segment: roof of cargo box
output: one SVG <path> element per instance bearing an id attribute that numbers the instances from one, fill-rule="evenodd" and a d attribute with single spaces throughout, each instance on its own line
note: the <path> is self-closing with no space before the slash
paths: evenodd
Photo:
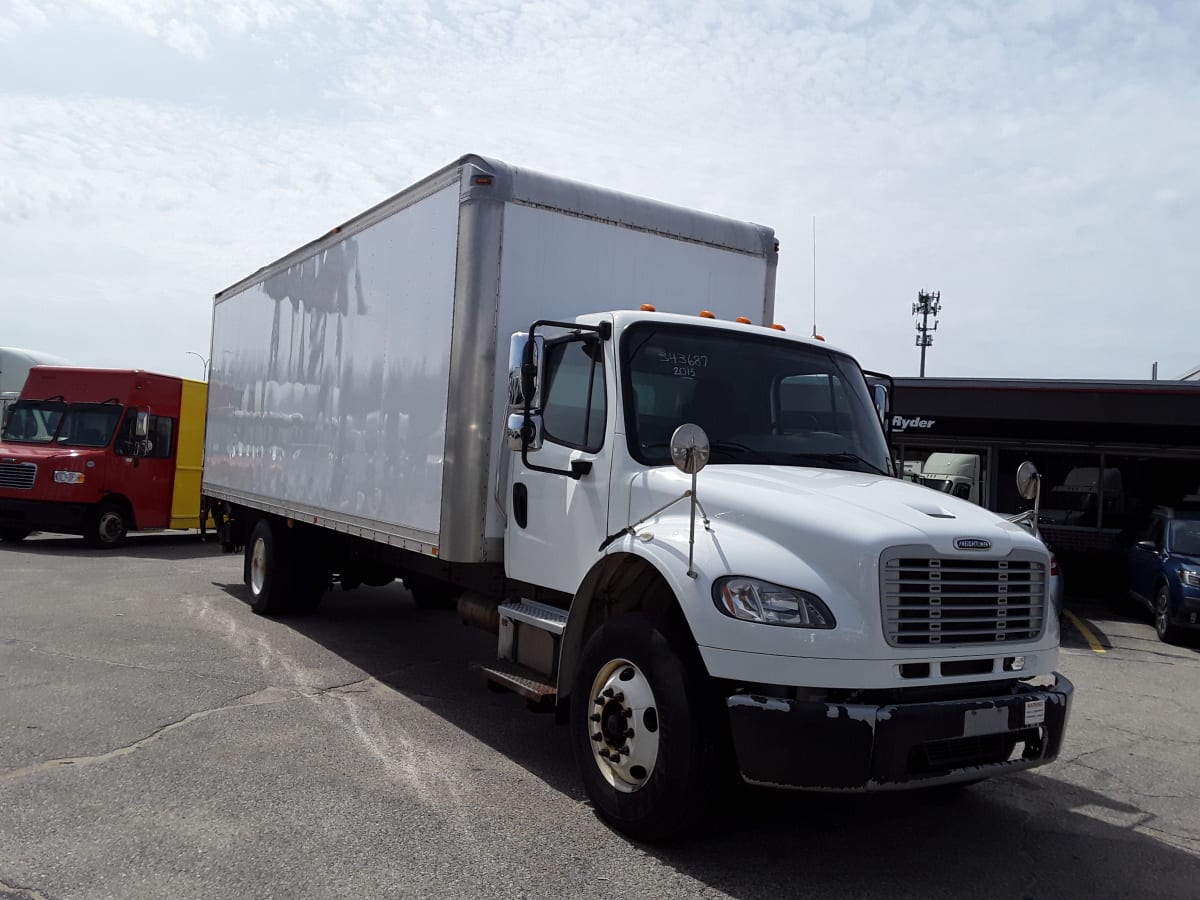
<path id="1" fill-rule="evenodd" d="M 496 185 L 509 201 L 682 238 L 757 255 L 764 255 L 775 250 L 774 231 L 767 227 L 533 171 L 475 155 L 468 155 L 459 160 L 454 166 L 473 165 L 494 176 Z"/>
<path id="2" fill-rule="evenodd" d="M 290 266 L 461 179 L 463 170 L 474 168 L 473 185 L 464 189 L 463 199 L 480 196 L 612 224 L 757 256 L 770 256 L 778 249 L 773 228 L 746 222 L 521 168 L 477 154 L 467 154 L 364 212 L 217 293 L 214 301 L 219 302 L 228 294 L 258 282 L 276 270 Z"/>

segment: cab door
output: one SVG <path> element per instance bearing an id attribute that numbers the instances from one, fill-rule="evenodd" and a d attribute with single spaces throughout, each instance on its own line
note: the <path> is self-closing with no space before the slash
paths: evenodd
<path id="1" fill-rule="evenodd" d="M 547 341 L 538 372 L 541 383 L 541 448 L 526 452 L 527 464 L 520 451 L 514 452 L 510 469 L 505 556 L 506 574 L 513 579 L 573 594 L 598 555 L 608 527 L 608 502 L 613 440 L 608 414 L 614 397 L 612 343 L 590 332 Z"/>
<path id="2" fill-rule="evenodd" d="M 1140 599 L 1149 604 L 1154 601 L 1154 586 L 1161 568 L 1161 556 L 1164 544 L 1165 521 L 1160 515 L 1155 515 L 1140 538 L 1139 542 L 1130 549 L 1128 567 L 1129 589 Z"/>
<path id="3" fill-rule="evenodd" d="M 124 494 L 132 503 L 137 529 L 164 528 L 169 526 L 174 474 L 174 442 L 176 438 L 176 420 L 169 416 L 149 415 L 147 437 L 139 438 L 136 434 L 137 409 L 130 407 L 118 431 L 113 447 L 116 458 L 110 470 L 112 474 L 110 490 Z"/>

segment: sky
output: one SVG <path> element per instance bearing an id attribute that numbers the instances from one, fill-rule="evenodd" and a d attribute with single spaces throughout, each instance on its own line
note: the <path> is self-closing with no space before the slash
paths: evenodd
<path id="1" fill-rule="evenodd" d="M 363 0 L 0 0 L 0 346 L 41 350 L 83 365 L 141 368 L 201 378 L 215 293 L 467 153 L 773 227 L 781 241 L 775 319 L 802 334 L 814 330 L 814 221 L 816 330 L 871 369 L 906 377 L 920 370 L 912 306 L 920 290 L 940 290 L 943 311 L 925 365 L 930 377 L 1124 378 L 1177 377 L 1200 361 L 1200 3 L 1051 0 L 904 2 L 897 0 L 767 0 L 367 2 Z"/>

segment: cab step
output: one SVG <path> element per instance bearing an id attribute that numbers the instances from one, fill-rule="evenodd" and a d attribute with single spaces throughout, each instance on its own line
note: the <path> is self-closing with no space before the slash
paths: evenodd
<path id="1" fill-rule="evenodd" d="M 482 673 L 488 681 L 490 688 L 513 692 L 526 699 L 533 707 L 551 709 L 557 699 L 557 689 L 555 684 L 544 675 L 524 666 L 501 660 L 490 664 L 475 663 L 473 668 Z"/>

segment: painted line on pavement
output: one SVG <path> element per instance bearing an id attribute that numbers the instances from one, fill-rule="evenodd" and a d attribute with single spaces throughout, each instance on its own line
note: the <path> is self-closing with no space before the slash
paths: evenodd
<path id="1" fill-rule="evenodd" d="M 1089 627 L 1077 616 L 1069 610 L 1064 610 L 1064 614 L 1089 644 L 1090 649 L 1094 652 L 1102 654 L 1106 653 L 1106 649 L 1101 643 Z"/>

